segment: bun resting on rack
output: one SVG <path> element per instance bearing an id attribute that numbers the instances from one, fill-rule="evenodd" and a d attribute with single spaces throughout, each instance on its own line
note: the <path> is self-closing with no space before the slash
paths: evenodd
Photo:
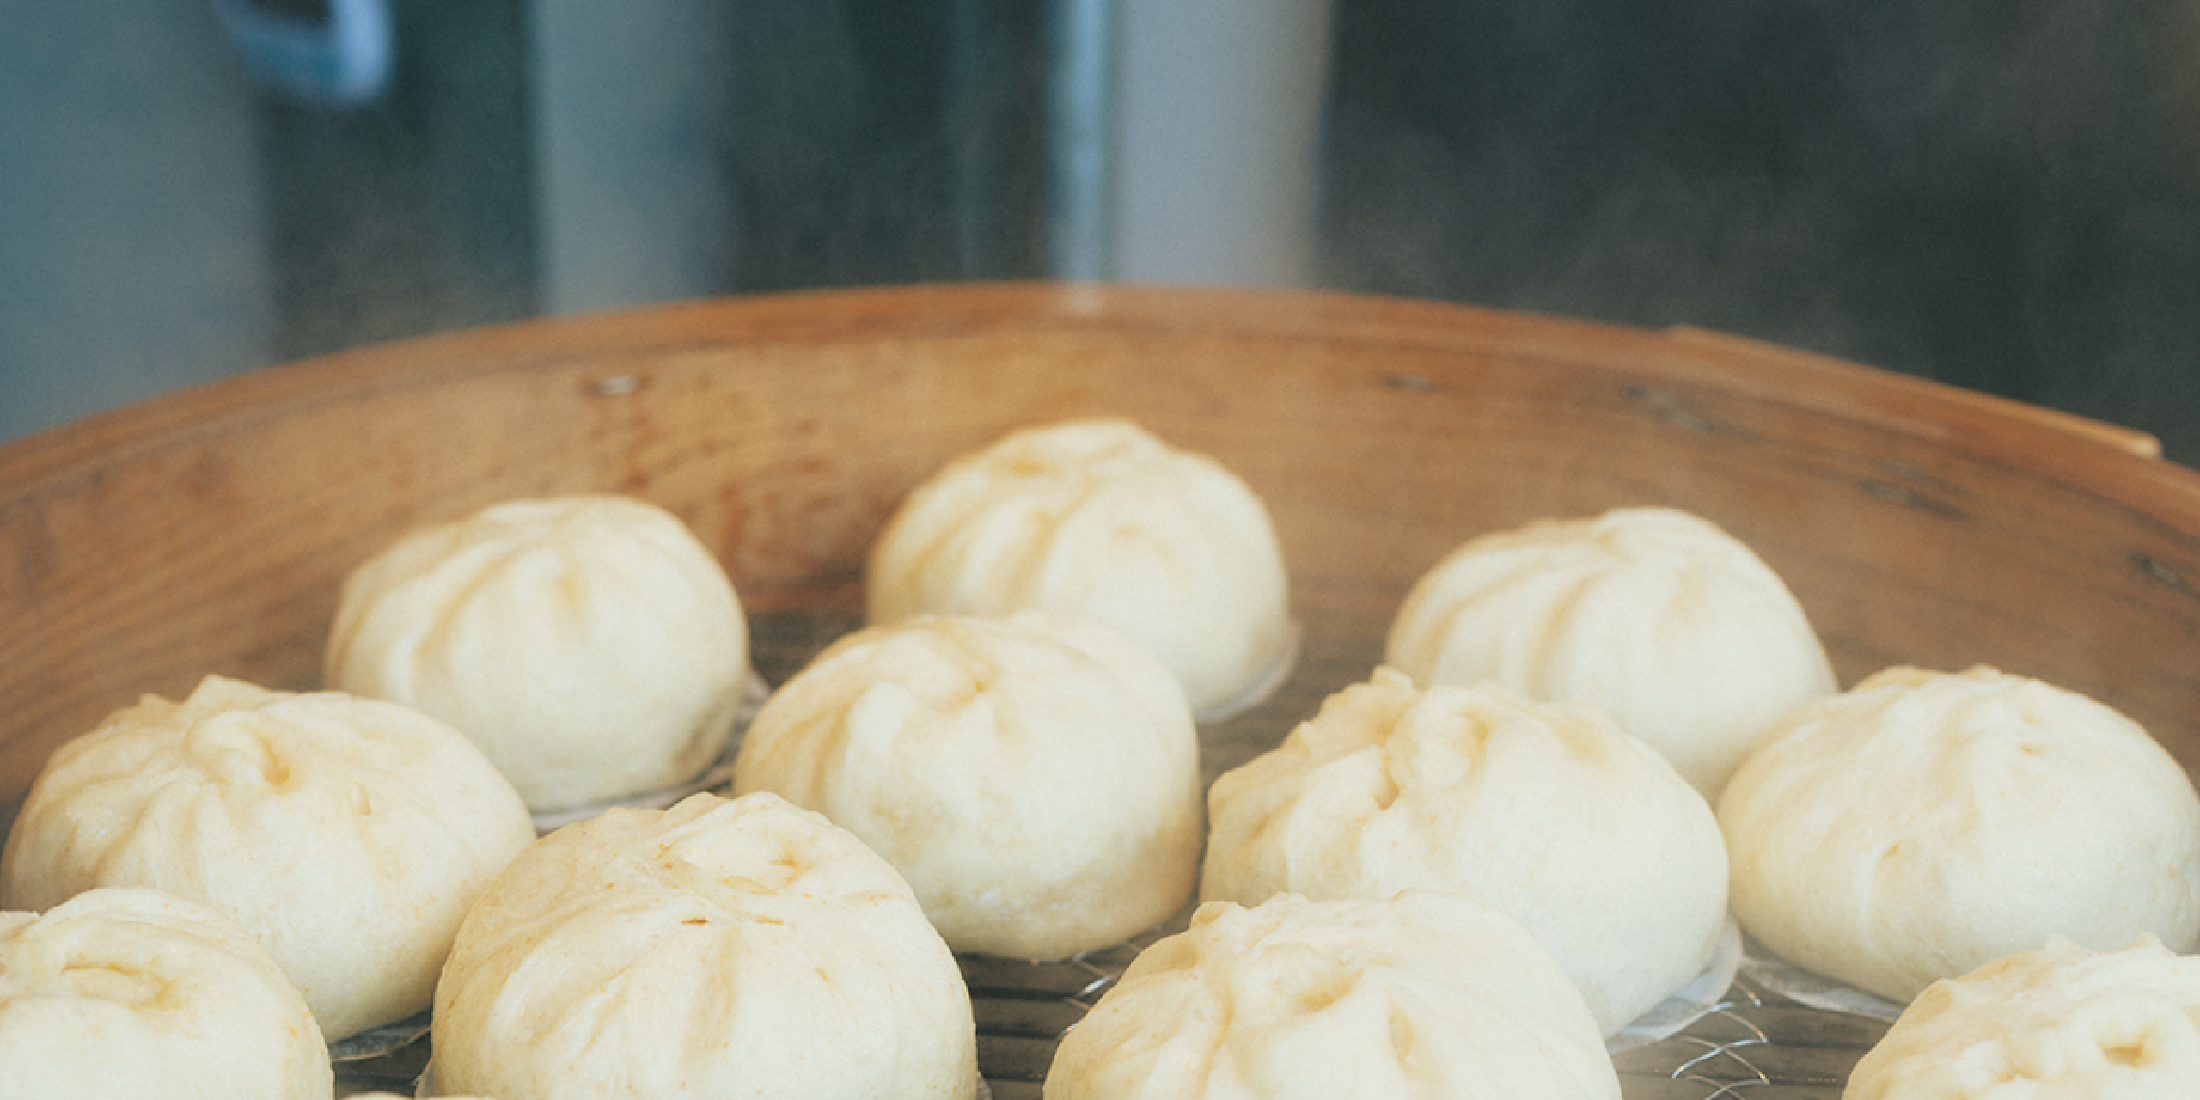
<path id="1" fill-rule="evenodd" d="M 1717 807 L 1733 858 L 1733 910 L 1744 929 L 1787 962 L 1902 1003 L 1932 984 L 2062 935 L 2095 950 L 2119 948 L 2149 934 L 2180 953 L 2200 942 L 2200 800 L 2184 770 L 2134 722 L 2082 694 L 1984 667 L 1949 674 L 1904 667 L 1887 670 L 1792 715 L 1735 776 Z"/>
<path id="2" fill-rule="evenodd" d="M 1333 694 L 1276 749 L 1220 777 L 1209 792 L 1211 830 L 1200 897 L 1255 904 L 1280 891 L 1316 898 L 1386 897 L 1410 887 L 1454 892 L 1508 913 L 1536 936 L 1580 989 L 1601 1030 L 1610 1035 L 1679 990 L 1707 966 L 1725 929 L 1728 867 L 1723 842 L 1709 806 L 1659 755 L 1590 709 L 1534 701 L 1499 685 L 1418 689 L 1396 670 L 1378 669 L 1371 680 Z"/>
<path id="3" fill-rule="evenodd" d="M 1823 646 L 1788 587 L 1753 550 L 1708 520 L 1671 508 L 1627 508 L 1584 519 L 1548 520 L 1470 540 L 1446 556 L 1414 585 L 1391 627 L 1385 660 L 1424 685 L 1499 681 L 1535 698 L 1591 705 L 1666 756 L 1688 781 L 1714 802 L 1727 778 L 1772 723 L 1800 704 L 1833 692 L 1836 684 Z"/>
<path id="4" fill-rule="evenodd" d="M 87 890 L 41 914 L 0 911 L 0 1097 L 46 1100 L 327 1100 L 335 1086 L 326 1043 L 306 1003 L 273 959 L 242 928 L 210 907 L 161 892 L 134 887 Z"/>
<path id="5" fill-rule="evenodd" d="M 1176 914 L 1192 895 L 1204 836 L 1197 732 L 1181 691 L 1166 667 L 1144 649 L 1087 619 L 1024 611 L 1001 619 L 925 615 L 864 629 L 837 641 L 774 693 L 746 733 L 734 766 L 735 791 L 770 790 L 832 819 L 882 855 L 906 877 L 933 924 L 954 950 L 1050 960 L 1115 944 Z"/>
<path id="6" fill-rule="evenodd" d="M 432 1029 L 432 1080 L 437 1089 L 502 1097 L 631 1098 L 733 1096 L 796 1099 L 885 1095 L 969 1100 L 979 1087 L 971 1003 L 955 960 L 894 870 L 848 832 L 767 792 L 729 800 L 705 793 L 689 796 L 665 811 L 618 809 L 547 834 L 511 864 L 467 915 L 438 987 Z"/>
<path id="7" fill-rule="evenodd" d="M 651 503 L 610 494 L 504 501 L 464 519 L 413 530 L 355 569 L 345 580 L 323 663 L 326 684 L 352 693 L 404 702 L 451 724 L 477 743 L 536 812 L 557 810 L 673 786 L 703 772 L 729 739 L 749 674 L 747 625 L 735 591 L 723 568 L 676 517 Z"/>
<path id="8" fill-rule="evenodd" d="M 451 1096 L 442 1095 L 413 1097 L 382 1091 L 351 1094 L 348 1100 L 490 1100 L 490 1098 Z"/>
<path id="9" fill-rule="evenodd" d="M 2122 1100 L 2187 1100 L 2200 1094 L 2200 958 L 2175 955 L 2149 936 L 2122 950 L 2095 952 L 2057 936 L 2044 948 L 2013 955 L 1927 987 L 1852 1071 L 1843 1100 L 1907 1100 L 1919 1097 L 1972 1100 L 2008 1097 L 2095 1097 Z"/>
<path id="10" fill-rule="evenodd" d="M 532 823 L 516 792 L 471 743 L 446 725 L 401 705 L 330 692 L 288 693 L 209 676 L 180 704 L 151 695 L 56 750 L 33 785 L 0 858 L 0 905 L 42 911 L 96 886 L 153 887 L 205 903 L 238 923 L 278 961 L 332 1040 L 427 1010 L 436 977 L 465 908 L 503 865 L 534 839 Z"/>
<path id="11" fill-rule="evenodd" d="M 1318 903 L 1280 894 L 1251 909 L 1220 901 L 1201 906 L 1187 930 L 1149 946 L 1061 1042 L 1043 1085 L 1045 1100 L 1113 1100 L 1145 1096 L 1213 1100 L 1330 1100 L 1337 1097 L 1443 1097 L 1470 1100 L 1617 1100 L 1618 1079 L 1597 1027 L 1579 993 L 1530 934 L 1505 915 L 1453 895 L 1411 890 L 1389 899 L 1344 899 Z"/>
<path id="12" fill-rule="evenodd" d="M 1244 482 L 1211 458 L 1172 448 L 1132 422 L 1081 420 L 1021 430 L 949 463 L 904 499 L 874 546 L 866 575 L 869 620 L 880 625 L 922 613 L 994 616 L 1035 607 L 1091 617 L 1154 652 L 1174 672 L 1194 711 L 1204 716 L 1229 707 L 1287 659 L 1292 636 L 1280 546 L 1265 506 Z"/>

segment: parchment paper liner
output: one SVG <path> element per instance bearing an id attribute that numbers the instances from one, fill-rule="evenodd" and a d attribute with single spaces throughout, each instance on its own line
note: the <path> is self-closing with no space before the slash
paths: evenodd
<path id="1" fill-rule="evenodd" d="M 1289 624 L 1276 650 L 1269 660 L 1238 694 L 1193 715 L 1198 725 L 1218 724 L 1236 717 L 1271 698 L 1289 678 L 1296 665 L 1300 652 L 1304 629 L 1295 621 Z"/>
<path id="2" fill-rule="evenodd" d="M 434 1069 L 432 1061 L 416 1083 L 414 1093 L 417 1100 L 430 1100 L 437 1096 L 433 1083 Z M 973 1100 L 991 1100 L 992 1096 L 988 1082 L 981 1076 L 978 1080 Z"/>
<path id="3" fill-rule="evenodd" d="M 1804 969 L 1782 960 L 1752 939 L 1747 945 L 1740 973 L 1748 981 L 1760 988 L 1810 1008 L 1866 1017 L 1891 1022 L 1901 1014 L 1905 1006 Z"/>
<path id="4" fill-rule="evenodd" d="M 430 1029 L 430 1012 L 425 1010 L 412 1016 L 394 1023 L 366 1030 L 330 1043 L 329 1048 L 331 1062 L 336 1064 L 369 1060 L 386 1056 L 406 1047 L 426 1036 Z"/>
<path id="5" fill-rule="evenodd" d="M 1608 1052 L 1616 1054 L 1654 1044 L 1682 1031 L 1723 1002 L 1742 966 L 1745 955 L 1742 936 L 1735 920 L 1730 915 L 1723 925 L 1716 945 L 1704 969 L 1680 989 L 1619 1031 L 1605 1039 Z"/>
<path id="6" fill-rule="evenodd" d="M 565 825 L 591 819 L 612 808 L 663 809 L 694 793 L 725 787 L 732 781 L 733 763 L 744 734 L 772 692 L 769 686 L 752 668 L 734 722 L 734 727 L 717 756 L 702 772 L 685 782 L 654 790 L 564 809 L 532 814 L 538 835 L 545 834 Z"/>

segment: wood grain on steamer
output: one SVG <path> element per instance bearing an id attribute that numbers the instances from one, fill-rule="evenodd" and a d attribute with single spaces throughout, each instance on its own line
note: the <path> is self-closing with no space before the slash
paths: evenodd
<path id="1" fill-rule="evenodd" d="M 1755 546 L 1796 588 L 1849 680 L 1896 660 L 1947 668 L 1985 661 L 2098 695 L 2144 722 L 2189 765 L 2200 758 L 2200 689 L 2189 672 L 2200 633 L 2200 474 L 2143 457 L 2145 438 L 1879 371 L 1693 331 L 1652 333 L 1470 308 L 1320 294 L 1014 285 L 837 292 L 694 303 L 403 341 L 242 376 L 0 447 L 0 796 L 18 797 L 53 746 L 146 691 L 176 695 L 213 670 L 278 686 L 311 684 L 338 579 L 400 530 L 515 495 L 593 489 L 638 493 L 674 509 L 715 549 L 754 610 L 855 611 L 865 550 L 895 500 L 943 460 L 1022 424 L 1080 415 L 1132 416 L 1176 444 L 1215 455 L 1251 482 L 1275 514 L 1294 573 L 1294 599 L 1314 644 L 1372 650 L 1410 580 L 1470 533 L 1629 503 L 1668 503 L 1703 513 Z"/>
<path id="2" fill-rule="evenodd" d="M 1471 534 L 1627 504 L 1671 504 L 1709 517 L 1757 549 L 1795 590 L 1829 645 L 1844 684 L 1894 662 L 1952 669 L 1983 662 L 2092 694 L 2140 720 L 2192 770 L 2200 752 L 2200 474 L 2159 460 L 2145 436 L 1875 370 L 1699 331 L 1646 332 L 1472 308 L 1307 293 L 1007 285 L 832 292 L 695 303 L 420 338 L 253 373 L 0 447 L 0 822 L 8 817 L 51 749 L 147 691 L 178 697 L 209 672 L 279 687 L 313 686 L 341 576 L 403 530 L 518 495 L 594 490 L 640 494 L 680 514 L 728 568 L 759 630 L 761 671 L 776 684 L 860 615 L 863 559 L 892 506 L 942 462 L 1019 426 L 1075 416 L 1130 416 L 1176 445 L 1213 455 L 1252 484 L 1278 521 L 1306 643 L 1295 676 L 1268 704 L 1202 733 L 1207 778 L 1252 757 L 1378 660 L 1391 614 L 1418 575 Z M 1629 1098 L 1691 1097 L 1761 1085 L 1764 1096 L 1829 1097 L 1873 1033 L 1776 1003 L 1745 1005 L 1621 1062 Z M 997 1012 L 997 1066 L 1048 1048 L 1062 1012 Z M 997 1095 L 1036 1095 L 1035 1081 L 1003 1078 Z"/>

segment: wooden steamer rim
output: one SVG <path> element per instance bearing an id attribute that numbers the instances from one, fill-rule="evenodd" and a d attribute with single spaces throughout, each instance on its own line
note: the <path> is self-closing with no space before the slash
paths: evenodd
<path id="1" fill-rule="evenodd" d="M 1952 669 L 1984 662 L 2092 694 L 2145 724 L 2191 770 L 2200 760 L 2200 474 L 2157 459 L 2149 437 L 1905 376 L 1697 330 L 1652 332 L 1487 309 L 1326 293 L 1014 284 L 829 291 L 677 304 L 413 338 L 242 375 L 0 446 L 0 807 L 18 802 L 51 748 L 147 692 L 179 697 L 210 671 L 286 688 L 312 685 L 340 577 L 402 530 L 512 496 L 590 490 L 636 493 L 679 513 L 726 565 L 752 614 L 848 617 L 860 612 L 863 556 L 891 507 L 937 465 L 1014 427 L 1078 416 L 1128 416 L 1178 445 L 1211 454 L 1249 481 L 1275 515 L 1312 657 L 1306 699 L 1365 675 L 1405 589 L 1446 550 L 1480 531 L 1629 504 L 1668 504 L 1705 514 L 1757 549 L 1792 586 L 1826 640 L 1844 684 L 1894 662 Z M 1245 744 L 1209 761 L 1210 774 L 1261 747 Z"/>

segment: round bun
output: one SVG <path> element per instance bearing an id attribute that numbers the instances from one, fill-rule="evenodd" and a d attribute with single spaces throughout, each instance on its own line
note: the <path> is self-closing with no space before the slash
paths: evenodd
<path id="1" fill-rule="evenodd" d="M 0 1097 L 50 1100 L 326 1100 L 335 1088 L 328 1050 L 312 1013 L 275 961 L 233 922 L 207 906 L 156 891 L 117 887 L 88 891 L 43 913 L 0 912 Z"/>
<path id="2" fill-rule="evenodd" d="M 434 1095 L 411 1096 L 383 1091 L 372 1091 L 352 1094 L 347 1100 L 489 1100 L 487 1098 Z"/>
<path id="3" fill-rule="evenodd" d="M 2200 958 L 2176 955 L 2150 938 L 2122 950 L 2098 953 L 2057 937 L 2044 948 L 2010 956 L 1927 988 L 1853 1069 L 1843 1100 L 1905 1100 L 1922 1097 L 1968 1100 L 2005 1097 L 2096 1097 L 2123 1100 L 2187 1100 L 2200 1094 Z"/>
<path id="4" fill-rule="evenodd" d="M 467 1097 L 440 1095 L 429 1096 L 425 1095 L 417 1096 L 402 1095 L 383 1091 L 373 1091 L 352 1094 L 348 1100 L 487 1100 L 489 1098 Z"/>
<path id="5" fill-rule="evenodd" d="M 460 521 L 414 530 L 353 571 L 345 581 L 323 665 L 326 684 L 351 693 L 406 703 L 449 723 L 476 741 L 535 811 L 550 811 L 642 793 L 684 782 L 705 769 L 729 739 L 748 676 L 748 639 L 744 614 L 724 570 L 679 519 L 655 505 L 622 496 L 583 495 L 504 502 Z"/>
<path id="6" fill-rule="evenodd" d="M 1733 858 L 1733 908 L 1744 929 L 1788 962 L 1902 1003 L 1933 983 L 2063 935 L 2094 949 L 2120 948 L 2149 933 L 2180 952 L 2200 941 L 2200 801 L 2181 767 L 2135 723 L 2090 698 L 2037 681 L 1978 667 L 1956 675 L 1895 667 L 1794 714 L 1737 773 L 1717 807 Z"/>
<path id="7" fill-rule="evenodd" d="M 449 727 L 404 706 L 331 692 L 292 694 L 210 676 L 181 704 L 151 696 L 56 750 L 35 782 L 0 856 L 0 904 L 41 911 L 93 887 L 141 885 L 204 902 L 237 922 L 278 961 L 333 1040 L 427 1010 L 436 976 L 466 906 L 509 859 L 533 840 L 532 824 L 516 793 L 475 747 Z"/>
<path id="8" fill-rule="evenodd" d="M 1473 1100 L 1614 1100 L 1621 1095 L 1614 1067 L 1581 996 L 1531 936 L 1506 916 L 1453 895 L 1415 891 L 1389 899 L 1348 899 L 1319 903 L 1283 894 L 1252 908 L 1217 902 L 1199 908 L 1188 930 L 1149 946 L 1060 1044 L 1044 1083 L 1045 1100 L 1116 1100 L 1143 1096 L 1211 1100 L 1429 1096 Z"/>
<path id="9" fill-rule="evenodd" d="M 640 1098 L 679 1095 L 799 1098 L 886 1095 L 970 1098 L 978 1087 L 972 1007 L 955 960 L 892 867 L 821 816 L 764 792 L 732 800 L 697 793 L 662 811 L 622 809 L 550 833 L 515 860 L 467 915 L 437 991 L 432 1037 L 434 1082 L 438 1089 L 501 1097 Z"/>
<path id="10" fill-rule="evenodd" d="M 1049 960 L 1117 943 L 1176 914 L 1192 895 L 1204 837 L 1197 732 L 1181 692 L 1166 668 L 1142 648 L 1087 620 L 1026 611 L 1003 619 L 923 616 L 856 632 L 834 644 L 775 693 L 749 728 L 735 762 L 735 791 L 771 790 L 849 830 L 900 870 L 949 946 L 960 951 Z"/>
<path id="11" fill-rule="evenodd" d="M 870 622 L 884 624 L 922 613 L 994 616 L 1037 607 L 1091 617 L 1154 652 L 1174 672 L 1196 714 L 1227 708 L 1284 658 L 1291 640 L 1282 555 L 1268 512 L 1246 484 L 1210 458 L 1172 449 L 1136 425 L 1120 421 L 1075 421 L 1014 432 L 983 450 L 956 459 L 911 493 L 890 520 L 871 554 L 867 578 Z"/>
<path id="12" fill-rule="evenodd" d="M 1470 540 L 1418 580 L 1391 626 L 1385 660 L 1424 685 L 1500 681 L 1535 698 L 1592 705 L 1665 755 L 1688 781 L 1713 801 L 1729 775 L 1773 723 L 1795 707 L 1836 690 L 1828 658 L 1797 601 L 1776 574 L 1748 547 L 1701 517 L 1668 508 L 1631 508 L 1586 519 L 1547 521 Z"/>
<path id="13" fill-rule="evenodd" d="M 1498 908 L 1526 925 L 1580 989 L 1603 1032 L 1614 1033 L 1683 987 L 1708 965 L 1725 928 L 1726 852 L 1709 806 L 1661 757 L 1591 710 L 1530 700 L 1498 685 L 1416 689 L 1401 673 L 1380 668 L 1369 682 L 1343 689 L 1276 749 L 1219 778 L 1209 793 L 1211 833 L 1201 886 L 1201 898 L 1255 904 L 1280 891 L 1316 898 L 1385 897 L 1407 888 L 1443 889 Z"/>

